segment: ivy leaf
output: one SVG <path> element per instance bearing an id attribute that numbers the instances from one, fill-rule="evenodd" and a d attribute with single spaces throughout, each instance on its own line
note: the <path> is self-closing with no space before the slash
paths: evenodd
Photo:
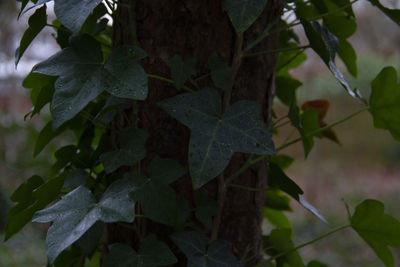
<path id="1" fill-rule="evenodd" d="M 300 87 L 302 84 L 299 80 L 295 79 L 288 75 L 279 75 L 275 77 L 276 91 L 276 95 L 282 103 L 288 106 L 290 106 L 293 94 L 295 94 L 296 89 Z"/>
<path id="2" fill-rule="evenodd" d="M 396 23 L 399 25 L 400 25 L 400 10 L 398 9 L 391 9 L 387 8 L 381 4 L 379 0 L 368 0 L 370 3 L 380 9 L 382 12 Z"/>
<path id="3" fill-rule="evenodd" d="M 211 77 L 215 86 L 222 89 L 226 91 L 231 89 L 229 87 L 229 83 L 232 73 L 232 68 L 227 64 L 221 60 L 216 52 L 215 52 L 209 57 L 208 62 L 208 66 L 211 71 Z"/>
<path id="4" fill-rule="evenodd" d="M 393 67 L 387 67 L 383 69 L 371 83 L 372 90 L 370 98 L 370 108 L 369 110 L 373 117 L 374 127 L 380 129 L 388 129 L 395 140 L 400 141 L 400 84 L 398 83 L 397 72 Z"/>
<path id="5" fill-rule="evenodd" d="M 358 100 L 364 101 L 361 97 L 357 91 L 352 89 L 344 76 L 337 67 L 335 63 L 335 57 L 339 47 L 339 39 L 326 28 L 322 26 L 316 21 L 308 22 L 307 20 L 301 19 L 302 24 L 311 47 L 321 58 L 329 68 L 335 77 L 345 89 L 349 95 Z"/>
<path id="6" fill-rule="evenodd" d="M 287 228 L 288 229 L 292 229 L 291 223 L 290 221 L 284 213 L 283 211 L 272 209 L 273 208 L 264 207 L 263 213 L 263 217 L 267 219 L 271 224 L 279 228 L 283 228 L 283 229 Z"/>
<path id="7" fill-rule="evenodd" d="M 15 65 L 17 66 L 19 61 L 26 50 L 33 40 L 40 32 L 45 26 L 47 23 L 46 5 L 44 5 L 44 6 L 36 10 L 34 14 L 29 18 L 28 23 L 29 27 L 28 28 L 24 33 L 22 39 L 21 37 L 20 46 L 16 49 L 15 56 Z"/>
<path id="8" fill-rule="evenodd" d="M 294 244 L 292 240 L 292 233 L 291 229 L 276 229 L 272 230 L 268 239 L 268 243 L 272 246 L 275 252 L 285 252 L 290 251 L 294 249 Z M 305 266 L 298 252 L 294 250 L 294 251 L 286 253 L 286 254 L 276 259 L 279 266 L 280 266 L 284 263 L 290 264 L 288 265 L 292 266 L 301 267 L 305 267 Z"/>
<path id="9" fill-rule="evenodd" d="M 146 143 L 147 135 L 145 131 L 140 129 L 130 128 L 124 128 L 119 135 L 120 149 L 115 151 L 107 152 L 101 155 L 100 156 L 100 161 L 103 165 L 106 172 L 110 173 L 122 166 L 132 166 L 140 160 L 144 158 L 146 154 L 145 143 Z"/>
<path id="10" fill-rule="evenodd" d="M 210 229 L 212 226 L 212 218 L 218 213 L 219 209 L 218 203 L 213 199 L 209 197 L 207 192 L 205 190 L 201 190 L 195 198 L 196 210 L 195 215 L 197 219 L 207 227 Z"/>
<path id="11" fill-rule="evenodd" d="M 59 76 L 55 84 L 55 90 L 52 101 L 51 110 L 53 117 L 53 127 L 57 128 L 80 112 L 87 104 L 105 90 L 114 96 L 139 100 L 144 100 L 147 96 L 147 77 L 144 71 L 139 64 L 139 60 L 145 57 L 144 51 L 139 48 L 131 46 L 122 46 L 117 48 L 110 56 L 106 63 L 102 64 L 103 59 L 100 44 L 88 35 L 80 35 L 71 39 L 71 46 L 66 48 L 44 61 L 35 66 L 32 71 L 52 76 Z"/>
<path id="12" fill-rule="evenodd" d="M 67 188 L 74 189 L 79 186 L 84 185 L 89 175 L 84 169 L 73 169 L 66 177 L 63 186 L 63 188 Z"/>
<path id="13" fill-rule="evenodd" d="M 37 137 L 34 149 L 34 157 L 36 157 L 52 139 L 57 136 L 62 132 L 63 132 L 65 127 L 61 127 L 55 130 L 53 130 L 52 125 L 52 121 L 49 121 L 45 126 L 39 133 L 39 136 Z"/>
<path id="14" fill-rule="evenodd" d="M 44 208 L 58 197 L 60 191 L 64 180 L 62 176 L 49 180 L 46 184 L 40 176 L 31 176 L 25 183 L 21 184 L 15 192 L 10 197 L 11 201 L 18 203 L 7 212 L 7 223 L 5 236 L 5 240 L 7 240 L 16 233 L 20 231 L 26 224 L 30 222 L 35 212 Z"/>
<path id="15" fill-rule="evenodd" d="M 79 187 L 62 197 L 62 199 L 52 206 L 40 211 L 36 212 L 33 221 L 42 223 L 49 222 L 54 222 L 49 229 L 46 237 L 47 255 L 52 264 L 60 253 L 80 238 L 92 225 L 98 221 L 108 223 L 120 221 L 127 222 L 132 222 L 134 218 L 134 202 L 129 198 L 129 194 L 133 189 L 128 179 L 119 179 L 109 186 L 98 202 L 90 190 L 82 186 Z"/>
<path id="16" fill-rule="evenodd" d="M 148 177 L 140 173 L 131 173 L 125 174 L 126 177 L 130 177 L 134 184 L 135 190 L 131 192 L 132 199 L 140 202 L 144 215 L 149 218 L 157 222 L 169 225 L 177 228 L 181 228 L 185 220 L 189 214 L 189 209 L 186 202 L 178 201 L 174 192 L 168 184 L 172 183 L 185 174 L 186 170 L 181 165 L 175 161 L 170 159 L 161 159 L 157 157 L 150 163 L 148 170 Z"/>
<path id="17" fill-rule="evenodd" d="M 166 244 L 156 239 L 155 235 L 152 234 L 146 237 L 143 241 L 138 252 L 136 252 L 130 247 L 124 244 L 119 243 L 111 245 L 110 251 L 107 255 L 104 260 L 104 267 L 153 267 L 169 265 L 176 263 L 177 259 Z"/>
<path id="18" fill-rule="evenodd" d="M 327 267 L 329 266 L 325 264 L 315 260 L 313 260 L 309 262 L 307 266 L 308 267 Z"/>
<path id="19" fill-rule="evenodd" d="M 66 1 L 64 0 L 55 0 L 54 9 L 55 14 L 62 24 L 73 32 L 79 32 L 86 19 L 90 14 L 96 6 L 102 2 L 102 0 L 70 0 Z"/>
<path id="20" fill-rule="evenodd" d="M 270 162 L 268 178 L 268 185 L 273 188 L 278 188 L 288 194 L 296 200 L 305 208 L 313 214 L 323 222 L 328 223 L 324 216 L 318 212 L 318 210 L 309 203 L 301 196 L 304 192 L 302 190 L 293 180 L 289 178 L 277 164 Z"/>
<path id="21" fill-rule="evenodd" d="M 395 247 L 400 247 L 400 221 L 389 215 L 384 213 L 384 204 L 378 201 L 369 199 L 364 201 L 356 207 L 356 209 L 351 219 L 351 225 L 356 232 L 365 240 L 387 267 L 394 267 L 394 261 L 393 256 L 388 246 Z"/>
<path id="22" fill-rule="evenodd" d="M 167 64 L 169 67 L 171 71 L 171 76 L 174 81 L 175 86 L 179 91 L 185 83 L 191 76 L 196 74 L 196 64 L 195 59 L 191 58 L 188 58 L 184 60 L 179 55 L 175 55 L 175 56 L 168 60 Z"/>
<path id="23" fill-rule="evenodd" d="M 270 162 L 269 167 L 268 181 L 268 185 L 274 188 L 276 187 L 280 189 L 288 194 L 298 201 L 299 201 L 299 195 L 301 195 L 304 193 L 300 187 L 287 176 L 277 164 Z"/>
<path id="24" fill-rule="evenodd" d="M 345 64 L 350 74 L 352 74 L 355 78 L 357 75 L 357 56 L 356 52 L 352 46 L 347 40 L 341 39 L 339 43 L 338 51 L 337 51 L 344 64 Z"/>
<path id="25" fill-rule="evenodd" d="M 240 35 L 244 33 L 256 20 L 261 14 L 266 6 L 267 0 L 225 0 L 224 6 L 227 13 L 235 29 L 237 34 Z"/>
<path id="26" fill-rule="evenodd" d="M 188 260 L 188 267 L 223 267 L 227 266 L 232 267 L 236 267 L 243 266 L 233 255 L 231 251 L 230 245 L 226 241 L 220 240 L 216 240 L 212 242 L 208 245 L 207 241 L 205 237 L 202 233 L 196 232 L 177 232 L 170 236 L 173 241 L 183 253 L 184 253 Z"/>
<path id="27" fill-rule="evenodd" d="M 258 119 L 260 112 L 260 108 L 258 104 L 250 101 L 241 101 L 234 103 L 222 116 L 221 101 L 220 97 L 214 89 L 206 88 L 197 93 L 182 94 L 159 102 L 159 106 L 176 119 L 191 129 L 191 134 L 189 148 L 189 167 L 193 185 L 195 189 L 199 188 L 222 172 L 228 164 L 234 152 L 250 153 L 260 155 L 271 155 L 275 153 L 274 146 L 269 131 L 263 122 Z"/>

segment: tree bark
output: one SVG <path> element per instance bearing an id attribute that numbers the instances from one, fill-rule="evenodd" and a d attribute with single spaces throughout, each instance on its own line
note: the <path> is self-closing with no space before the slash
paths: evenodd
<path id="1" fill-rule="evenodd" d="M 142 63 L 146 72 L 166 77 L 171 77 L 165 62 L 178 53 L 182 58 L 193 57 L 197 60 L 198 77 L 208 73 L 207 61 L 212 52 L 217 52 L 225 62 L 231 62 L 234 56 L 236 35 L 227 15 L 223 8 L 223 0 L 134 0 L 120 0 L 118 12 L 120 19 L 114 19 L 113 38 L 114 45 L 133 44 L 137 41 L 149 56 Z M 245 266 L 254 266 L 261 260 L 262 238 L 261 223 L 265 194 L 261 192 L 252 192 L 227 188 L 221 214 L 218 238 L 226 240 L 232 244 L 234 254 L 240 259 L 249 258 Z M 139 126 L 148 132 L 147 152 L 150 159 L 156 154 L 162 157 L 173 158 L 186 166 L 190 131 L 156 106 L 156 102 L 179 93 L 174 87 L 162 82 L 151 79 L 149 83 L 149 97 L 139 104 Z M 262 117 L 269 126 L 274 92 L 274 74 L 276 54 L 267 55 L 243 59 L 233 87 L 231 103 L 244 99 L 258 102 L 262 108 Z M 281 8 L 278 0 L 270 0 L 263 14 L 245 34 L 243 40 L 243 47 L 256 38 L 272 22 L 274 31 L 278 27 Z M 262 162 L 253 166 L 235 179 L 234 183 L 252 187 L 265 187 L 267 180 L 267 162 Z M 179 199 L 185 199 L 193 204 L 194 193 L 189 177 L 185 177 L 173 184 Z M 236 153 L 224 173 L 225 178 L 231 176 L 245 161 L 248 155 Z M 280 36 L 276 33 L 271 35 L 253 49 L 255 51 L 277 49 Z M 153 231 L 160 236 L 170 233 L 170 228 L 146 221 L 142 230 L 144 235 Z M 218 197 L 218 182 L 214 180 L 205 186 L 212 196 Z M 201 86 L 213 86 L 209 77 L 199 81 Z M 124 7 L 134 2 L 135 16 Z M 175 266 L 187 266 L 183 260 Z M 136 37 L 131 31 L 135 27 Z M 118 235 L 113 232 L 108 235 Z M 142 164 L 147 165 L 145 160 Z"/>

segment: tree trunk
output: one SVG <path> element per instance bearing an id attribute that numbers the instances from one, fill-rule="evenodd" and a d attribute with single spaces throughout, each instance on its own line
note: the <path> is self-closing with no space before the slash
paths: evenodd
<path id="1" fill-rule="evenodd" d="M 123 44 L 134 44 L 136 39 L 149 56 L 143 61 L 143 68 L 148 73 L 171 77 L 165 62 L 178 53 L 182 58 L 193 57 L 197 60 L 198 77 L 208 73 L 207 61 L 212 52 L 217 52 L 225 62 L 232 62 L 235 51 L 235 41 L 237 37 L 226 13 L 223 9 L 223 0 L 134 0 L 120 0 L 119 19 L 114 19 L 113 40 L 115 46 Z M 232 244 L 234 254 L 240 259 L 245 257 L 250 259 L 245 266 L 255 266 L 261 259 L 262 238 L 261 223 L 265 194 L 261 192 L 252 192 L 230 188 L 227 188 L 220 219 L 218 238 L 226 240 Z M 186 166 L 190 131 L 156 106 L 158 101 L 179 94 L 174 87 L 163 82 L 150 79 L 149 84 L 149 97 L 139 104 L 139 126 L 148 132 L 147 152 L 150 158 L 157 154 L 161 157 L 173 158 Z M 233 87 L 231 103 L 244 99 L 256 101 L 262 106 L 262 118 L 269 124 L 274 87 L 274 74 L 276 55 L 271 54 L 263 56 L 243 58 Z M 269 0 L 265 12 L 245 34 L 243 40 L 243 47 L 256 38 L 269 24 L 273 23 L 273 31 L 278 27 L 281 8 L 278 0 Z M 262 162 L 252 167 L 235 179 L 234 183 L 252 187 L 265 187 L 267 180 L 267 162 Z M 184 177 L 173 185 L 179 198 L 188 200 L 193 203 L 194 192 L 189 177 Z M 152 232 L 165 236 L 170 231 L 167 227 L 146 221 L 141 223 L 142 235 Z M 271 35 L 252 50 L 256 51 L 277 49 L 279 42 L 277 33 Z M 225 171 L 225 177 L 235 172 L 245 161 L 248 155 L 236 153 Z M 212 196 L 218 197 L 218 184 L 216 179 L 205 186 Z M 199 81 L 201 86 L 212 86 L 211 80 L 206 78 Z M 135 3 L 133 14 L 126 7 L 130 2 Z M 175 266 L 186 266 L 183 259 Z M 132 246 L 137 239 L 132 237 Z M 119 235 L 115 231 L 108 235 Z M 136 37 L 133 31 L 136 27 Z M 137 25 L 133 27 L 132 21 Z"/>

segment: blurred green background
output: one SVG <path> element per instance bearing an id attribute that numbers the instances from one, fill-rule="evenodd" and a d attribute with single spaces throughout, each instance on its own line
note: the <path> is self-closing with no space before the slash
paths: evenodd
<path id="1" fill-rule="evenodd" d="M 18 185 L 34 174 L 46 176 L 53 159 L 53 149 L 63 142 L 62 138 L 55 139 L 37 158 L 33 158 L 34 141 L 38 133 L 48 119 L 48 109 L 40 116 L 24 122 L 24 116 L 30 109 L 29 92 L 21 87 L 21 79 L 33 65 L 55 51 L 57 47 L 48 31 L 43 31 L 15 70 L 13 54 L 27 24 L 28 13 L 17 22 L 18 5 L 13 1 L 0 1 L 0 266 L 32 266 L 45 266 L 45 229 L 42 225 L 32 224 L 6 242 L 3 242 L 5 211 L 13 204 L 8 201 L 9 197 Z M 287 170 L 287 174 L 300 185 L 305 192 L 304 198 L 317 208 L 334 227 L 346 223 L 347 214 L 343 200 L 352 208 L 365 198 L 375 198 L 384 202 L 388 212 L 400 219 L 400 144 L 395 142 L 387 132 L 374 129 L 370 115 L 364 113 L 333 129 L 341 142 L 340 146 L 328 140 L 315 140 L 315 148 L 305 161 L 301 143 L 282 151 L 296 159 L 295 163 Z M 348 77 L 352 86 L 359 88 L 364 96 L 368 97 L 370 90 L 369 84 L 384 66 L 393 65 L 400 71 L 400 28 L 363 0 L 355 8 L 358 19 L 358 31 L 351 41 L 358 52 L 358 78 Z M 331 106 L 325 121 L 329 124 L 361 108 L 359 104 L 349 97 L 331 75 L 323 64 L 312 51 L 307 51 L 308 61 L 301 67 L 293 70 L 292 74 L 303 82 L 303 86 L 298 90 L 299 104 L 307 100 L 320 99 L 329 99 Z M 348 267 L 354 266 L 367 267 L 383 266 L 366 244 L 349 229 L 300 250 L 306 262 L 312 259 L 317 259 L 330 265 Z M 297 204 L 292 202 L 293 212 L 288 213 L 294 228 L 295 243 L 299 244 L 312 239 L 330 230 L 332 226 L 327 226 Z M 280 130 L 280 137 L 274 140 L 278 147 L 291 132 L 289 127 Z M 278 114 L 285 114 L 286 108 L 277 101 L 274 108 Z M 394 252 L 400 267 L 400 250 Z M 399 5 L 398 1 L 386 1 L 388 5 Z M 301 36 L 302 31 L 297 29 Z"/>

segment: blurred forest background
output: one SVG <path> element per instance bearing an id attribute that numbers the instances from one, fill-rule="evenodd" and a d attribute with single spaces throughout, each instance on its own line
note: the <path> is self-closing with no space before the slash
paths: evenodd
<path id="1" fill-rule="evenodd" d="M 39 131 L 49 119 L 48 111 L 30 120 L 24 121 L 24 116 L 31 108 L 29 92 L 21 86 L 22 80 L 34 64 L 46 58 L 58 49 L 49 29 L 45 29 L 38 37 L 15 69 L 14 54 L 26 26 L 31 11 L 24 15 L 17 21 L 19 2 L 10 0 L 0 0 L 0 266 L 14 267 L 29 266 L 45 266 L 45 233 L 42 226 L 32 224 L 7 242 L 3 242 L 6 209 L 13 204 L 7 199 L 18 186 L 32 175 L 37 174 L 46 177 L 52 162 L 54 148 L 63 143 L 67 143 L 70 137 L 66 135 L 59 137 L 35 158 L 33 158 L 34 143 Z M 316 140 L 314 149 L 306 160 L 304 158 L 301 143 L 282 152 L 297 159 L 287 171 L 288 175 L 300 185 L 305 192 L 304 198 L 315 206 L 328 220 L 332 225 L 337 226 L 346 223 L 347 215 L 343 200 L 352 207 L 367 198 L 375 198 L 385 202 L 387 211 L 399 219 L 400 215 L 400 144 L 395 142 L 387 132 L 374 129 L 370 114 L 364 113 L 341 125 L 334 128 L 341 145 L 325 140 Z M 400 28 L 365 1 L 360 0 L 354 6 L 358 24 L 358 32 L 350 39 L 358 54 L 358 75 L 355 79 L 347 75 L 352 86 L 359 88 L 366 98 L 370 92 L 369 84 L 384 65 L 394 65 L 400 72 Z M 293 71 L 294 76 L 303 82 L 303 86 L 298 90 L 299 104 L 307 100 L 320 99 L 329 99 L 331 106 L 325 121 L 329 124 L 361 108 L 336 82 L 320 59 L 311 51 L 307 51 L 308 61 Z M 350 231 L 345 231 L 323 240 L 314 245 L 303 248 L 300 252 L 306 261 L 315 258 L 332 266 L 378 267 L 383 265 L 361 239 Z M 330 226 L 325 225 L 308 212 L 292 202 L 293 212 L 288 213 L 294 228 L 296 245 L 305 242 L 329 230 Z M 290 129 L 281 128 L 280 133 L 281 139 L 274 139 L 277 145 L 281 144 L 286 136 L 290 135 Z M 400 0 L 388 0 L 381 2 L 392 8 L 400 8 Z M 287 111 L 277 99 L 275 108 L 276 114 L 283 114 Z M 396 253 L 397 266 L 400 266 L 400 249 Z M 297 32 L 302 36 L 300 27 Z M 270 229 L 266 224 L 265 231 Z"/>

